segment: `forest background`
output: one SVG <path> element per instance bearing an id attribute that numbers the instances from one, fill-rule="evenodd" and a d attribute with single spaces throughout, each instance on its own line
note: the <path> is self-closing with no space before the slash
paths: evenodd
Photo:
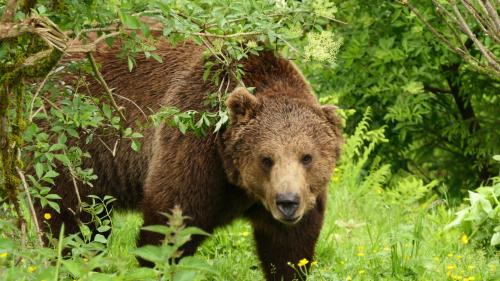
<path id="1" fill-rule="evenodd" d="M 208 79 L 220 84 L 225 72 L 241 78 L 238 60 L 270 47 L 298 64 L 323 104 L 337 104 L 344 121 L 346 142 L 342 158 L 332 178 L 328 212 L 315 260 L 292 265 L 298 271 L 306 271 L 311 280 L 498 280 L 500 233 L 500 83 L 500 25 L 498 1 L 479 0 L 455 1 L 358 1 L 237 1 L 131 1 L 8 1 L 0 1 L 0 145 L 1 149 L 0 206 L 0 279 L 5 280 L 150 280 L 253 280 L 261 274 L 247 222 L 240 221 L 213 234 L 194 257 L 185 258 L 178 264 L 169 264 L 179 246 L 196 231 L 175 223 L 165 230 L 174 235 L 173 243 L 155 247 L 135 249 L 135 239 L 142 220 L 139 214 L 111 211 L 112 198 L 91 198 L 80 207 L 93 215 L 93 220 L 82 225 L 80 236 L 53 237 L 53 243 L 44 245 L 39 228 L 46 222 L 33 220 L 33 201 L 38 200 L 54 209 L 43 218 L 49 220 L 58 213 L 60 196 L 50 193 L 58 164 L 72 175 L 78 185 L 92 183 L 93 171 L 80 166 L 86 151 L 70 145 L 71 139 L 97 137 L 101 128 L 115 132 L 117 140 L 129 142 L 131 149 L 139 150 L 142 134 L 122 126 L 123 114 L 113 101 L 119 97 L 108 88 L 99 98 L 60 82 L 69 73 L 77 76 L 83 88 L 89 75 L 105 85 L 92 55 L 98 44 L 111 44 L 116 37 L 123 41 L 121 57 L 133 71 L 138 54 L 161 61 L 155 53 L 154 41 L 161 36 L 174 43 L 189 39 L 207 47 L 209 54 L 218 58 L 215 65 L 206 64 Z M 226 94 L 222 88 L 217 93 L 207 93 L 207 100 L 215 105 L 212 112 L 182 112 L 169 108 L 149 116 L 152 124 L 166 122 L 186 133 L 203 134 L 225 127 L 227 113 L 222 102 Z M 156 262 L 156 268 L 139 268 L 135 260 L 136 254 Z M 103 234 L 112 229 L 112 236 L 89 234 L 89 225 L 95 225 Z M 162 24 L 153 27 L 144 22 L 145 17 L 154 18 Z M 70 247 L 74 255 L 64 258 L 61 249 Z M 37 120 L 52 124 L 49 128 L 38 127 Z"/>

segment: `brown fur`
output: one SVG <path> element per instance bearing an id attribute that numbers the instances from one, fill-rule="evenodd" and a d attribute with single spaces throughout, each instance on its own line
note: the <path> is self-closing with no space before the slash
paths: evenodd
<path id="1" fill-rule="evenodd" d="M 93 167 L 98 177 L 93 187 L 78 185 L 83 198 L 87 194 L 103 195 L 109 194 L 117 198 L 117 205 L 128 208 L 138 206 L 141 200 L 145 225 L 165 223 L 165 218 L 158 212 L 166 212 L 178 204 L 190 219 L 188 223 L 209 232 L 242 216 L 247 217 L 253 225 L 258 254 L 268 280 L 291 280 L 295 274 L 286 262 L 297 263 L 301 258 L 313 259 L 314 247 L 322 225 L 328 182 L 339 152 L 341 140 L 340 125 L 333 108 L 320 106 L 303 77 L 291 62 L 268 52 L 259 57 L 253 56 L 243 62 L 245 71 L 244 84 L 255 88 L 254 96 L 232 83 L 229 87 L 234 90 L 227 102 L 231 115 L 231 122 L 225 131 L 199 138 L 191 134 L 182 135 L 179 130 L 165 125 L 144 130 L 143 149 L 138 153 L 131 151 L 128 142 L 120 141 L 115 158 L 103 145 L 96 141 L 85 147 L 92 157 L 85 162 L 85 166 Z M 125 63 L 116 58 L 116 50 L 102 50 L 95 55 L 102 68 L 102 73 L 110 87 L 117 93 L 133 101 L 146 112 L 157 110 L 160 105 L 175 106 L 182 110 L 207 110 L 203 104 L 207 93 L 214 90 L 213 85 L 203 82 L 203 48 L 188 42 L 174 48 L 165 43 L 158 43 L 158 52 L 164 63 L 138 58 L 138 67 L 129 73 Z M 61 175 L 54 190 L 63 196 L 61 216 L 54 214 L 50 224 L 55 232 L 63 221 L 71 233 L 77 231 L 76 220 L 67 208 L 75 209 L 76 203 L 71 181 L 68 177 Z M 300 198 L 296 222 L 284 223 L 275 202 L 277 193 L 296 192 Z M 131 127 L 136 120 L 145 121 L 136 106 L 122 99 L 116 99 L 126 110 L 127 121 Z M 141 231 L 139 245 L 158 244 L 163 237 L 150 232 Z M 184 247 L 184 254 L 193 254 L 203 238 L 197 236 Z M 273 168 L 263 169 L 261 157 L 272 157 Z M 299 162 L 304 153 L 313 156 L 310 165 Z M 94 91 L 101 91 L 97 84 L 90 87 Z"/>

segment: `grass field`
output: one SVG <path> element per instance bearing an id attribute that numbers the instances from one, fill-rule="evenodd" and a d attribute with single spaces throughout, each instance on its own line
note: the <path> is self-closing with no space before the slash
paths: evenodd
<path id="1" fill-rule="evenodd" d="M 440 185 L 436 182 L 425 184 L 419 179 L 410 175 L 390 175 L 389 166 L 378 163 L 367 165 L 370 154 L 378 141 L 383 141 L 383 135 L 369 130 L 362 122 L 355 134 L 347 139 L 343 158 L 335 172 L 330 185 L 326 219 L 316 250 L 316 259 L 311 264 L 308 280 L 460 280 L 464 281 L 481 280 L 500 280 L 500 259 L 498 250 L 480 244 L 463 233 L 459 228 L 446 228 L 455 217 L 455 212 L 461 207 L 454 207 L 445 199 L 438 197 L 436 190 Z M 70 277 L 79 280 L 149 280 L 163 276 L 163 280 L 170 280 L 168 275 L 149 269 L 139 268 L 133 252 L 142 221 L 140 213 L 113 212 L 113 230 L 109 241 L 95 250 L 93 244 L 77 243 L 71 258 L 64 260 L 58 251 L 64 247 L 61 242 L 53 248 L 21 247 L 18 240 L 12 237 L 13 220 L 0 220 L 0 280 L 66 280 Z M 194 280 L 228 280 L 235 281 L 264 280 L 256 254 L 250 224 L 243 220 L 237 220 L 233 224 L 219 229 L 203 243 L 196 254 L 197 259 L 207 263 L 210 270 L 203 276 Z M 29 245 L 36 244 L 35 233 L 28 232 Z M 303 266 L 293 265 L 298 270 L 305 270 Z M 192 278 L 177 278 L 176 280 L 193 280 Z"/>
<path id="2" fill-rule="evenodd" d="M 455 229 L 445 229 L 445 225 L 453 219 L 453 213 L 447 209 L 445 203 L 429 204 L 418 202 L 409 198 L 401 198 L 397 201 L 387 199 L 395 196 L 391 192 L 380 189 L 350 190 L 351 186 L 359 189 L 359 185 L 348 185 L 346 181 L 336 177 L 330 187 L 330 195 L 326 221 L 317 248 L 317 256 L 310 273 L 309 280 L 473 280 L 500 280 L 500 265 L 498 256 L 472 244 L 467 237 Z M 222 280 L 263 280 L 254 249 L 251 226 L 245 221 L 239 220 L 231 225 L 218 230 L 200 248 L 197 255 L 207 260 L 221 275 Z M 114 217 L 115 227 L 110 247 L 110 255 L 135 263 L 134 257 L 129 253 L 141 222 L 140 215 L 132 213 L 116 213 Z"/>
<path id="3" fill-rule="evenodd" d="M 367 160 L 377 143 L 384 140 L 382 131 L 369 131 L 368 125 L 361 121 L 355 134 L 347 139 L 343 158 L 330 183 L 326 220 L 316 250 L 316 260 L 312 261 L 308 280 L 450 280 L 500 280 L 500 253 L 491 247 L 480 245 L 461 232 L 460 228 L 445 228 L 455 217 L 455 212 L 461 207 L 451 207 L 448 200 L 437 197 L 435 189 L 439 187 L 437 181 L 426 184 L 412 175 L 390 175 L 389 166 L 376 164 L 367 169 Z M 239 220 L 230 225 L 219 229 L 201 246 L 196 255 L 205 260 L 219 273 L 220 277 L 207 277 L 211 280 L 230 280 L 234 281 L 263 280 L 253 241 L 251 227 L 247 221 Z M 137 263 L 130 252 L 141 223 L 140 215 L 133 213 L 115 213 L 114 218 L 115 229 L 110 242 L 110 255 L 130 265 Z M 294 265 L 297 270 L 305 269 Z M 390 177 L 392 182 L 387 182 Z"/>

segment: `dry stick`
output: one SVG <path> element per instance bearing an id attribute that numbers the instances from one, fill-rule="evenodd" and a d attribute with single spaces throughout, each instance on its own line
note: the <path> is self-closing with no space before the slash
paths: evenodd
<path id="1" fill-rule="evenodd" d="M 80 213 L 82 207 L 82 203 L 78 187 L 75 177 L 75 176 L 72 169 L 70 167 L 70 173 L 72 180 L 75 192 L 77 196 L 78 204 L 78 213 Z"/>
<path id="2" fill-rule="evenodd" d="M 446 36 L 441 33 L 434 28 L 423 16 L 414 6 L 407 2 L 397 1 L 399 3 L 408 7 L 427 28 L 444 44 L 451 50 L 462 57 L 465 61 L 473 66 L 477 70 L 483 73 L 487 74 L 492 75 L 491 71 L 493 71 L 495 76 L 500 76 L 500 72 L 495 69 L 481 63 L 475 58 L 470 55 L 467 51 L 453 45 Z M 434 0 L 432 1 L 436 4 Z"/>
<path id="3" fill-rule="evenodd" d="M 133 104 L 143 115 L 147 120 L 147 116 L 148 117 L 142 109 L 137 103 L 130 99 L 118 94 L 114 93 L 113 94 L 113 95 L 125 100 Z"/>
<path id="4" fill-rule="evenodd" d="M 43 239 L 42 236 L 43 235 L 38 220 L 31 197 L 25 177 L 23 171 L 21 171 L 17 166 L 16 169 L 20 177 L 24 191 L 26 194 L 29 206 L 30 211 L 36 228 L 36 232 L 39 244 L 39 246 L 43 247 L 44 245 Z"/>
<path id="5" fill-rule="evenodd" d="M 122 119 L 122 120 L 126 121 L 125 117 L 119 108 L 114 99 L 113 94 L 111 90 L 108 86 L 102 75 L 98 69 L 97 65 L 93 56 L 90 52 L 86 54 L 88 58 L 91 63 L 92 68 L 97 78 L 100 83 L 104 88 L 106 92 L 107 93 L 113 107 L 118 113 Z"/>
<path id="6" fill-rule="evenodd" d="M 35 114 L 33 114 L 33 110 L 35 101 L 38 96 L 40 92 L 44 86 L 49 77 L 53 72 L 51 71 L 49 71 L 43 80 L 39 85 L 36 90 L 34 95 L 30 103 L 29 116 L 29 122 L 31 123 Z"/>
<path id="7" fill-rule="evenodd" d="M 461 27 L 462 29 L 475 44 L 483 54 L 487 60 L 493 67 L 495 69 L 500 72 L 500 65 L 498 59 L 494 55 L 478 40 L 465 21 L 457 6 L 453 3 L 452 7 L 455 14 L 457 18 L 456 19 Z"/>

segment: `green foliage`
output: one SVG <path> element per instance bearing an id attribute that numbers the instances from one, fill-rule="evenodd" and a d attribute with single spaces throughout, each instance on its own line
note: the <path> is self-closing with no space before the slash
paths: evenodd
<path id="1" fill-rule="evenodd" d="M 169 222 L 168 226 L 160 225 L 145 226 L 141 229 L 165 235 L 165 239 L 161 246 L 146 245 L 135 250 L 134 254 L 141 258 L 154 263 L 156 269 L 160 272 L 162 276 L 159 280 L 170 280 L 175 281 L 188 280 L 192 280 L 198 277 L 208 274 L 217 276 L 218 272 L 211 267 L 206 261 L 197 257 L 187 257 L 182 259 L 177 263 L 176 259 L 180 258 L 182 253 L 181 246 L 190 240 L 193 235 L 209 235 L 209 234 L 195 227 L 186 227 L 183 222 L 187 218 L 182 216 L 182 212 L 178 206 L 172 210 L 172 214 L 165 214 Z"/>
<path id="2" fill-rule="evenodd" d="M 346 155 L 356 150 L 360 156 L 370 149 L 372 157 L 377 151 L 376 147 L 385 144 L 377 138 L 361 141 L 357 135 L 346 136 L 346 143 L 355 145 L 345 148 L 344 159 L 335 171 L 330 188 L 324 227 L 317 245 L 315 260 L 301 261 L 297 264 L 289 264 L 299 271 L 307 271 L 303 264 L 310 264 L 307 280 L 329 281 L 334 280 L 429 280 L 437 281 L 448 280 L 497 280 L 500 276 L 498 254 L 492 247 L 477 247 L 472 243 L 465 244 L 462 230 L 458 228 L 447 229 L 446 225 L 453 220 L 453 208 L 449 210 L 445 200 L 432 200 L 432 189 L 437 186 L 425 184 L 420 180 L 412 176 L 402 177 L 398 184 L 389 183 L 387 178 L 381 181 L 372 175 L 369 169 L 362 169 L 355 172 L 347 172 L 358 166 L 361 158 L 349 162 Z M 234 224 L 216 231 L 208 241 L 202 245 L 198 255 L 213 263 L 214 268 L 218 270 L 222 280 L 263 280 L 261 273 L 255 271 L 259 263 L 255 256 L 256 250 L 250 235 L 251 225 L 244 221 L 238 221 Z M 358 131 L 365 130 L 364 134 L 379 135 L 378 129 L 372 129 L 365 112 L 365 121 L 357 126 Z"/>
<path id="3" fill-rule="evenodd" d="M 376 161 L 369 163 L 370 157 L 377 145 L 387 141 L 384 135 L 384 128 L 369 130 L 372 111 L 368 106 L 362 119 L 358 124 L 353 135 L 348 138 L 343 148 L 343 154 L 340 163 L 340 167 L 336 169 L 336 177 L 341 177 L 343 185 L 351 187 L 355 191 L 357 195 L 365 194 L 369 189 L 380 189 L 382 183 L 384 183 L 390 175 L 390 166 L 386 164 L 380 165 L 380 161 Z M 354 186 L 358 186 L 355 190 Z"/>
<path id="4" fill-rule="evenodd" d="M 500 146 L 500 137 L 498 129 L 500 100 L 498 94 L 500 87 L 499 81 L 477 72 L 440 42 L 435 37 L 407 7 L 392 1 L 368 1 L 350 0 L 346 1 L 336 1 L 338 9 L 337 17 L 348 23 L 337 27 L 335 34 L 346 39 L 333 68 L 312 63 L 302 64 L 306 76 L 319 95 L 326 98 L 332 95 L 342 108 L 356 110 L 347 121 L 346 132 L 352 134 L 357 123 L 362 119 L 365 108 L 371 107 L 374 128 L 385 128 L 387 141 L 377 148 L 376 154 L 390 164 L 394 176 L 410 173 L 423 179 L 426 184 L 436 180 L 444 184 L 438 191 L 454 197 L 460 197 L 466 194 L 466 190 L 475 187 L 498 173 L 500 165 L 490 157 L 497 153 Z M 447 34 L 448 27 L 439 20 L 432 1 L 410 1 L 438 30 Z M 479 52 L 472 47 L 472 54 L 479 58 Z"/>
<path id="5" fill-rule="evenodd" d="M 493 246 L 499 247 L 500 243 L 500 177 L 494 177 L 491 186 L 483 186 L 473 191 L 469 191 L 469 197 L 465 199 L 467 203 L 465 208 L 456 213 L 456 217 L 454 221 L 449 224 L 448 227 L 454 227 L 459 226 L 471 238 L 479 242 Z"/>

